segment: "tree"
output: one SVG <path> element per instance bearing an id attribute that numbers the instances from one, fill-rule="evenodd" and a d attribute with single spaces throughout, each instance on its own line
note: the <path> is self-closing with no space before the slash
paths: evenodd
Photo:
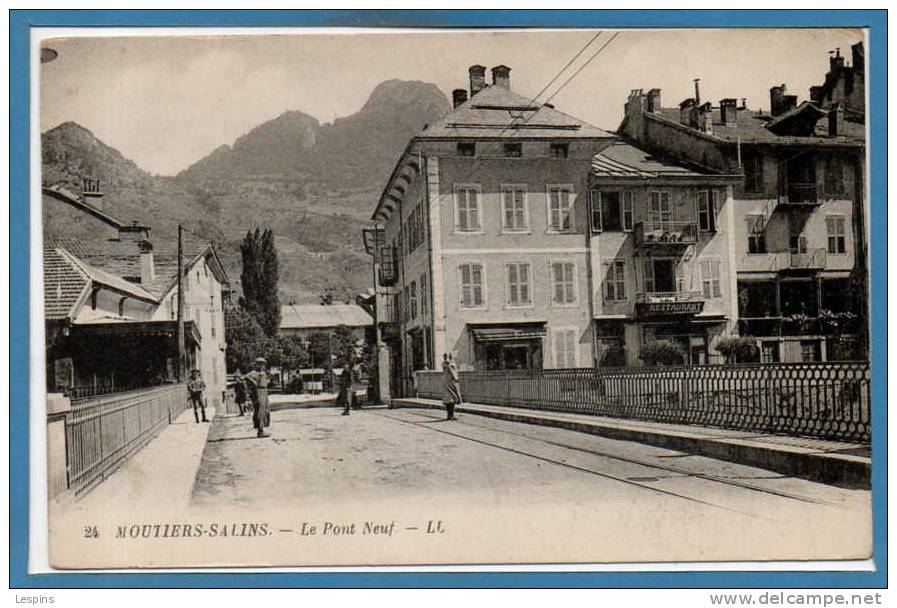
<path id="1" fill-rule="evenodd" d="M 655 340 L 649 341 L 642 345 L 641 351 L 639 357 L 647 366 L 668 365 L 680 365 L 684 363 L 685 359 L 685 351 L 678 343 L 670 340 Z"/>
<path id="2" fill-rule="evenodd" d="M 333 353 L 336 357 L 335 365 L 341 367 L 346 363 L 354 366 L 360 355 L 357 342 L 351 330 L 346 325 L 341 325 L 336 327 L 333 333 Z"/>
<path id="3" fill-rule="evenodd" d="M 759 361 L 759 350 L 755 340 L 749 337 L 735 336 L 727 336 L 722 338 L 716 343 L 716 348 L 725 358 L 727 363 L 731 364 L 744 363 L 751 363 Z"/>
<path id="4" fill-rule="evenodd" d="M 227 346 L 226 353 L 226 360 L 227 370 L 232 373 L 238 369 L 245 372 L 253 368 L 255 359 L 263 354 L 266 336 L 263 330 L 253 315 L 243 308 L 231 306 L 225 309 L 225 338 Z"/>
<path id="5" fill-rule="evenodd" d="M 262 231 L 257 228 L 247 233 L 241 245 L 242 268 L 241 279 L 243 291 L 242 306 L 256 318 L 266 335 L 274 336 L 280 328 L 281 310 L 278 293 L 279 265 L 272 230 Z"/>

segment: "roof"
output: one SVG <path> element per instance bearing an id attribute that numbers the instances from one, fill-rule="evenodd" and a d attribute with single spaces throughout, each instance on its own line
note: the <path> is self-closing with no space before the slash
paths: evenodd
<path id="1" fill-rule="evenodd" d="M 316 305 L 290 305 L 282 307 L 280 329 L 328 328 L 343 325 L 351 327 L 365 327 L 373 325 L 373 319 L 362 307 L 352 304 Z"/>
<path id="2" fill-rule="evenodd" d="M 532 100 L 501 86 L 488 86 L 454 109 L 439 121 L 425 128 L 417 137 L 421 139 L 440 138 L 493 138 L 497 137 L 512 138 L 611 138 L 615 135 L 570 116 L 548 105 L 534 104 Z"/>
<path id="3" fill-rule="evenodd" d="M 723 176 L 719 172 L 663 157 L 656 156 L 637 147 L 626 141 L 617 141 L 593 156 L 592 161 L 592 175 L 596 177 L 651 178 L 673 177 L 680 178 L 698 178 Z"/>
<path id="4" fill-rule="evenodd" d="M 42 187 L 42 193 L 53 197 L 68 203 L 82 210 L 116 228 L 122 228 L 124 224 L 118 220 L 110 216 L 99 209 L 88 203 L 80 196 L 57 184 L 57 185 L 46 186 Z"/>
<path id="5" fill-rule="evenodd" d="M 178 242 L 176 237 L 163 237 L 151 239 L 154 255 L 155 281 L 146 287 L 156 295 L 162 296 L 175 286 L 177 277 Z M 185 268 L 189 268 L 208 253 L 212 253 L 218 265 L 221 266 L 211 244 L 207 241 L 185 232 L 183 236 L 183 255 Z M 222 282 L 228 282 L 222 266 L 220 267 Z"/>
<path id="6" fill-rule="evenodd" d="M 767 143 L 774 144 L 803 144 L 863 146 L 865 141 L 865 126 L 846 118 L 842 122 L 844 135 L 829 136 L 827 121 L 821 120 L 816 123 L 812 136 L 779 135 L 768 129 L 767 125 L 773 122 L 773 117 L 760 111 L 745 109 L 738 109 L 736 123 L 723 124 L 719 109 L 713 109 L 711 113 L 712 123 L 712 133 L 704 134 L 696 129 L 685 127 L 694 132 L 726 143 L 759 144 Z M 646 112 L 644 116 L 660 119 L 680 125 L 680 110 L 676 108 L 661 108 L 660 115 Z M 780 121 L 785 115 L 775 118 Z"/>
<path id="7" fill-rule="evenodd" d="M 43 270 L 45 315 L 46 320 L 56 320 L 70 318 L 77 304 L 85 298 L 91 281 L 68 257 L 63 255 L 54 247 L 44 247 Z"/>
<path id="8" fill-rule="evenodd" d="M 56 250 L 79 270 L 91 281 L 149 302 L 158 302 L 158 298 L 140 285 L 131 282 L 102 269 L 94 267 L 79 259 L 59 246 Z"/>

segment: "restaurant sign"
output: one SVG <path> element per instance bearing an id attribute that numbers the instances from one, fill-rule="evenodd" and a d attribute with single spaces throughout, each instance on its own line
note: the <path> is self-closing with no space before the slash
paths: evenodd
<path id="1" fill-rule="evenodd" d="M 703 310 L 704 303 L 701 299 L 696 301 L 674 302 L 661 302 L 637 303 L 637 311 L 640 316 L 662 316 L 669 315 L 686 316 L 700 314 Z"/>

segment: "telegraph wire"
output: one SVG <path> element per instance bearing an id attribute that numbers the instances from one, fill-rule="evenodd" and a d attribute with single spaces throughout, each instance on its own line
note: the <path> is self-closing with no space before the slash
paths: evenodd
<path id="1" fill-rule="evenodd" d="M 573 74 L 543 103 L 543 105 L 548 103 L 556 96 L 574 79 L 599 55 L 621 34 L 617 32 L 606 42 Z"/>

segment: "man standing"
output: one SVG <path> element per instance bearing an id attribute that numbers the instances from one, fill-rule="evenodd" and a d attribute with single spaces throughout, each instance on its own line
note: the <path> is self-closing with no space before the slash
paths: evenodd
<path id="1" fill-rule="evenodd" d="M 202 422 L 208 422 L 206 415 L 203 393 L 206 387 L 204 382 L 198 369 L 191 370 L 191 377 L 187 383 L 187 387 L 192 404 L 196 423 L 200 423 L 199 410 L 201 410 L 202 416 Z"/>
<path id="2" fill-rule="evenodd" d="M 256 369 L 245 376 L 246 380 L 251 383 L 254 395 L 253 404 L 253 424 L 257 431 L 257 437 L 261 438 L 271 436 L 263 430 L 270 426 L 270 415 L 268 399 L 268 391 L 269 379 L 266 370 L 266 360 L 260 357 L 255 360 L 256 365 Z"/>
<path id="3" fill-rule="evenodd" d="M 443 362 L 443 371 L 444 389 L 443 404 L 445 405 L 447 413 L 447 420 L 456 420 L 454 413 L 456 405 L 461 403 L 460 385 L 458 369 L 453 359 L 451 354 L 445 352 Z"/>
<path id="4" fill-rule="evenodd" d="M 235 373 L 234 390 L 234 396 L 236 404 L 239 410 L 239 415 L 244 416 L 245 412 L 244 405 L 247 400 L 247 393 L 246 382 L 240 370 L 238 368 Z"/>
<path id="5" fill-rule="evenodd" d="M 342 415 L 346 416 L 350 415 L 350 408 L 352 400 L 352 367 L 347 358 L 343 365 L 340 377 L 340 386 L 337 400 L 338 404 L 344 405 L 344 409 Z"/>

